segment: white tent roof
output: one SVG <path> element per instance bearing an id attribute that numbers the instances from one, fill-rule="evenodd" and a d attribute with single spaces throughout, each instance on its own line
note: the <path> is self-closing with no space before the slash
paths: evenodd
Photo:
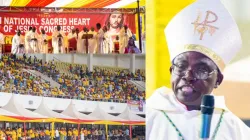
<path id="1" fill-rule="evenodd" d="M 9 101 L 6 105 L 1 108 L 4 109 L 20 116 L 30 118 L 48 118 L 45 116 L 41 115 L 37 113 L 35 113 L 26 109 L 20 104 L 19 104 L 17 100 L 15 100 L 16 96 L 20 96 L 18 95 L 12 94 L 12 95 Z"/>
<path id="2" fill-rule="evenodd" d="M 15 114 L 4 109 L 0 108 L 0 115 L 3 116 L 20 116 L 17 114 Z"/>
<path id="3" fill-rule="evenodd" d="M 145 118 L 139 116 L 135 114 L 131 111 L 130 110 L 128 106 L 127 106 L 123 112 L 119 115 L 117 117 L 127 120 L 132 121 L 141 121 L 145 122 Z"/>
<path id="4" fill-rule="evenodd" d="M 47 116 L 52 118 L 67 119 L 77 119 L 60 113 L 55 112 L 49 109 L 47 105 L 46 105 L 44 100 L 45 100 L 43 97 L 41 103 L 37 109 L 38 110 L 33 111 L 39 114 Z"/>
<path id="5" fill-rule="evenodd" d="M 97 105 L 97 106 L 92 113 L 89 114 L 89 116 L 96 117 L 102 120 L 117 121 L 126 121 L 126 120 L 115 116 L 111 115 L 104 111 L 98 106 L 100 105 Z"/>
<path id="6" fill-rule="evenodd" d="M 74 105 L 72 99 L 69 105 L 61 114 L 69 116 L 75 118 L 83 120 L 100 120 L 96 117 L 94 117 L 87 115 L 86 115 L 82 113 L 78 112 L 75 106 L 75 103 Z"/>

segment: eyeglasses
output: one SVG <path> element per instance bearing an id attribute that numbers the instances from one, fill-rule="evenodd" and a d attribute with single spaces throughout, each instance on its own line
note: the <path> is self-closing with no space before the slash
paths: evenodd
<path id="1" fill-rule="evenodd" d="M 193 77 L 200 80 L 204 80 L 208 79 L 208 77 L 216 71 L 218 70 L 216 69 L 210 72 L 207 70 L 200 68 L 195 69 L 191 70 L 188 70 L 187 67 L 177 66 L 179 65 L 173 64 L 174 68 L 173 67 L 172 71 L 174 74 L 182 77 L 186 75 L 188 71 L 191 71 L 193 76 L 195 76 Z"/>

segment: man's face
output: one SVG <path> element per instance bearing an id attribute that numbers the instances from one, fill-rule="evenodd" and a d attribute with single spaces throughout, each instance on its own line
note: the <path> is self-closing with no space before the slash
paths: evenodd
<path id="1" fill-rule="evenodd" d="M 45 34 L 45 30 L 40 31 L 43 33 L 41 34 Z"/>
<path id="2" fill-rule="evenodd" d="M 119 36 L 116 36 L 116 40 L 119 40 Z"/>
<path id="3" fill-rule="evenodd" d="M 57 31 L 60 31 L 61 29 L 61 27 L 59 26 L 57 26 Z"/>
<path id="4" fill-rule="evenodd" d="M 17 32 L 18 37 L 19 36 L 21 35 L 21 31 L 19 29 Z"/>
<path id="5" fill-rule="evenodd" d="M 86 26 L 85 28 L 84 26 L 83 31 L 86 32 L 87 30 Z"/>
<path id="6" fill-rule="evenodd" d="M 126 31 L 128 28 L 128 26 L 125 25 L 124 28 Z"/>
<path id="7" fill-rule="evenodd" d="M 79 33 L 79 29 L 77 27 L 76 32 L 77 33 Z"/>
<path id="8" fill-rule="evenodd" d="M 111 14 L 110 19 L 110 26 L 113 28 L 118 28 L 118 26 L 121 22 L 122 18 L 122 14 Z"/>
<path id="9" fill-rule="evenodd" d="M 75 29 L 72 29 L 72 34 L 73 34 L 77 31 Z"/>
<path id="10" fill-rule="evenodd" d="M 206 56 L 200 53 L 196 52 L 186 52 L 182 54 L 181 54 L 174 59 L 173 65 L 171 68 L 171 78 L 172 88 L 177 99 L 182 103 L 186 105 L 200 106 L 202 97 L 202 95 L 206 94 L 210 94 L 214 88 L 216 84 L 220 84 L 222 82 L 223 76 L 218 74 L 217 67 L 213 61 Z M 205 72 L 208 76 L 209 75 L 206 79 L 201 79 L 197 78 L 197 74 L 193 74 L 195 73 L 202 73 L 203 76 Z M 184 74 L 179 73 L 185 73 L 184 76 L 180 76 Z M 211 73 L 210 75 L 207 73 Z M 187 72 L 182 72 L 185 71 Z"/>

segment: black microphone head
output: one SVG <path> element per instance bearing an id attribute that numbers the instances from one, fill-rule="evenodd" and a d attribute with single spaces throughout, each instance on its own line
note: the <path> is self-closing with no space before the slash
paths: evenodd
<path id="1" fill-rule="evenodd" d="M 202 114 L 207 114 L 211 115 L 213 113 L 214 107 L 214 97 L 215 96 L 206 94 L 205 96 L 204 94 L 202 99 L 201 106 L 201 110 Z"/>

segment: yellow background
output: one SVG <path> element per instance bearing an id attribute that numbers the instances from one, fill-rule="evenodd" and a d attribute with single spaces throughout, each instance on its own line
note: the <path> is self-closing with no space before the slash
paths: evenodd
<path id="1" fill-rule="evenodd" d="M 165 86 L 170 87 L 170 74 L 169 70 L 170 64 L 170 60 L 165 37 L 164 32 L 164 30 L 170 20 L 179 12 L 185 7 L 195 1 L 196 0 L 147 0 L 146 3 L 146 47 L 147 45 L 146 52 L 146 86 L 146 90 L 147 98 L 152 95 L 153 91 L 158 88 L 162 86 Z"/>

